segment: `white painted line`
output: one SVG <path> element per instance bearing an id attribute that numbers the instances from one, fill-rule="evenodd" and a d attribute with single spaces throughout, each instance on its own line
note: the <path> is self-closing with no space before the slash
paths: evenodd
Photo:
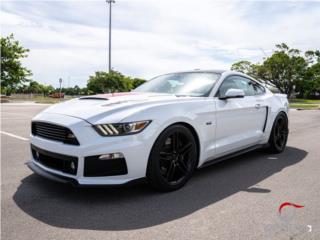
<path id="1" fill-rule="evenodd" d="M 1 106 L 48 106 L 53 104 L 40 103 L 32 102 L 31 102 L 13 102 L 9 103 L 1 103 Z"/>
<path id="2" fill-rule="evenodd" d="M 2 131 L 0 131 L 0 133 L 4 134 L 5 135 L 13 137 L 24 141 L 29 141 L 29 139 L 19 136 L 18 136 L 14 134 Z"/>
<path id="3" fill-rule="evenodd" d="M 27 119 L 19 118 L 1 118 L 1 120 L 21 120 L 25 121 Z"/>
<path id="4" fill-rule="evenodd" d="M 9 112 L 5 112 L 1 114 L 3 115 L 5 115 L 3 114 L 8 115 L 6 114 L 11 115 L 11 114 L 23 117 L 33 118 L 33 116 L 25 114 L 15 113 Z"/>

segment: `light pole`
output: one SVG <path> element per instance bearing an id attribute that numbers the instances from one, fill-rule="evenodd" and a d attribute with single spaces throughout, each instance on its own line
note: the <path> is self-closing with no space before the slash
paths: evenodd
<path id="1" fill-rule="evenodd" d="M 112 9 L 112 3 L 115 3 L 115 0 L 106 0 L 106 1 L 109 5 L 109 44 L 108 61 L 108 71 L 110 74 L 111 70 L 111 25 Z"/>
<path id="2" fill-rule="evenodd" d="M 61 101 L 61 90 L 62 78 L 59 78 L 60 89 L 59 92 L 59 101 Z"/>

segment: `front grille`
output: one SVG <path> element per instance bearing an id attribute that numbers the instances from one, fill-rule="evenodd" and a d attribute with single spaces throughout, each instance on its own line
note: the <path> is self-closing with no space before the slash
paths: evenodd
<path id="1" fill-rule="evenodd" d="M 48 139 L 62 142 L 68 144 L 75 145 L 79 145 L 79 143 L 77 139 L 70 129 L 69 129 L 65 127 L 49 123 L 43 122 L 32 122 L 32 135 L 37 136 Z"/>
<path id="2" fill-rule="evenodd" d="M 51 152 L 41 149 L 33 145 L 31 145 L 31 149 L 33 157 L 34 160 L 47 167 L 56 170 L 61 171 L 68 174 L 75 175 L 76 175 L 78 166 L 78 158 L 73 156 L 64 155 Z"/>

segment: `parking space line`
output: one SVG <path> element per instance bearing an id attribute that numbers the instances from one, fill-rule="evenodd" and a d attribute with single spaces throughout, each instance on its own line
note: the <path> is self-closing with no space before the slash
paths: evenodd
<path id="1" fill-rule="evenodd" d="M 0 131 L 2 134 L 16 138 L 24 141 L 29 141 L 29 139 L 23 137 L 10 133 L 2 131 Z"/>
<path id="2" fill-rule="evenodd" d="M 6 114 L 11 115 L 11 114 L 14 115 L 23 117 L 32 118 L 34 117 L 26 114 L 23 114 L 19 113 L 7 112 L 3 111 L 2 114 L 4 115 L 8 115 Z"/>

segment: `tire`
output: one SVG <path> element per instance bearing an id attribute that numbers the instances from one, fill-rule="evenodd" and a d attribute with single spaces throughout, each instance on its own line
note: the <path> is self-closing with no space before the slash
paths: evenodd
<path id="1" fill-rule="evenodd" d="M 278 154 L 279 153 L 283 152 L 286 146 L 288 135 L 288 119 L 285 113 L 284 112 L 280 112 L 277 116 L 274 122 L 268 142 L 269 146 L 268 148 L 269 152 Z"/>
<path id="2" fill-rule="evenodd" d="M 196 167 L 198 160 L 197 158 L 198 154 L 197 144 L 193 135 L 189 129 L 183 125 L 177 124 L 178 125 L 173 125 L 164 130 L 159 136 L 155 142 L 152 148 L 149 159 L 147 171 L 147 179 L 151 186 L 157 190 L 162 191 L 173 191 L 183 187 L 190 178 Z"/>

